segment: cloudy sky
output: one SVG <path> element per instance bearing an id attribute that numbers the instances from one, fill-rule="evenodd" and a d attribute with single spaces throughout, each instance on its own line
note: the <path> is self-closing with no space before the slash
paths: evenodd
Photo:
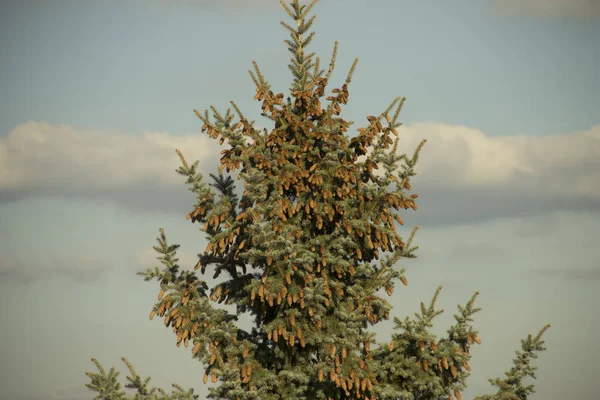
<path id="1" fill-rule="evenodd" d="M 119 357 L 127 356 L 141 374 L 164 388 L 174 381 L 204 394 L 201 366 L 191 358 L 189 349 L 177 348 L 171 331 L 147 317 L 156 299 L 157 287 L 134 275 L 136 271 L 157 265 L 151 248 L 161 226 L 172 243 L 180 243 L 182 265 L 190 269 L 205 246 L 204 235 L 184 218 L 194 201 L 176 170 L 179 161 L 173 149 L 180 148 L 189 160 L 200 159 L 203 172 L 215 171 L 220 146 L 199 132 L 201 124 L 191 110 L 214 106 L 223 111 L 233 99 L 245 113 L 264 125 L 247 70 L 255 59 L 275 91 L 286 91 L 291 77 L 287 66 L 286 32 L 278 23 L 287 16 L 275 0 L 189 0 L 51 1 L 16 0 L 0 2 L 0 357 L 0 398 L 11 400 L 93 399 L 84 371 L 94 371 L 91 356 L 126 373 Z M 409 286 L 394 293 L 395 316 L 413 315 L 420 301 L 429 301 L 438 285 L 445 285 L 438 304 L 446 310 L 435 329 L 442 334 L 452 321 L 452 313 L 478 289 L 482 310 L 476 321 L 483 344 L 475 349 L 466 400 L 489 391 L 488 377 L 500 376 L 509 367 L 521 338 L 552 322 L 546 337 L 548 350 L 539 357 L 535 399 L 592 399 L 600 390 L 596 375 L 600 318 L 595 305 L 600 299 L 600 100 L 600 3 L 595 0 L 458 0 L 448 1 L 368 0 L 323 0 L 313 9 L 318 15 L 312 48 L 327 66 L 335 39 L 340 41 L 334 85 L 342 83 L 355 56 L 360 60 L 350 88 L 350 101 L 343 116 L 363 127 L 367 116 L 383 111 L 396 95 L 408 97 L 402 114 L 401 151 L 411 152 L 420 140 L 427 139 L 412 187 L 419 193 L 419 212 L 404 215 L 407 226 L 418 225 L 419 258 L 406 263 Z M 389 324 L 378 337 L 385 341 Z"/>

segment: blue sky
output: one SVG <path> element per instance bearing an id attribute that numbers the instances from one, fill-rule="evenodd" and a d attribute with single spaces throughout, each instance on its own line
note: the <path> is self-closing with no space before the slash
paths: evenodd
<path id="1" fill-rule="evenodd" d="M 255 59 L 276 92 L 287 92 L 290 80 L 285 31 L 278 22 L 288 17 L 275 0 L 207 0 L 39 1 L 4 1 L 0 6 L 0 231 L 0 352 L 9 368 L 0 379 L 1 399 L 91 399 L 83 372 L 94 370 L 89 358 L 96 357 L 107 367 L 115 365 L 125 373 L 119 357 L 127 356 L 140 373 L 167 388 L 172 381 L 205 393 L 201 367 L 185 349 L 176 349 L 172 332 L 146 318 L 156 298 L 156 288 L 133 274 L 156 264 L 151 248 L 161 226 L 171 242 L 181 243 L 183 265 L 190 268 L 205 245 L 204 235 L 184 219 L 194 201 L 175 171 L 179 163 L 173 149 L 180 148 L 189 159 L 200 159 L 203 172 L 214 172 L 221 148 L 200 132 L 201 123 L 192 112 L 214 106 L 223 111 L 232 99 L 263 127 L 248 70 Z M 592 0 L 501 0 L 489 1 L 321 0 L 316 7 L 315 38 L 311 46 L 326 68 L 336 39 L 340 44 L 332 86 L 342 83 L 355 56 L 359 58 L 343 117 L 362 127 L 367 116 L 383 111 L 396 96 L 408 97 L 402 114 L 401 151 L 410 153 L 421 139 L 427 138 L 413 186 L 419 197 L 420 210 L 405 217 L 408 226 L 418 225 L 419 259 L 407 262 L 409 286 L 396 291 L 393 298 L 396 316 L 413 315 L 420 301 L 429 301 L 439 283 L 445 285 L 439 303 L 446 310 L 435 329 L 443 334 L 456 307 L 478 289 L 483 310 L 476 322 L 483 344 L 474 350 L 473 371 L 464 399 L 489 392 L 487 380 L 508 369 L 521 338 L 552 321 L 547 337 L 548 351 L 540 356 L 535 399 L 592 398 L 600 389 L 592 372 L 600 353 L 594 339 L 600 334 L 600 318 L 594 305 L 600 300 L 600 251 L 596 243 L 600 228 L 600 40 L 600 5 Z M 378 339 L 386 340 L 387 325 Z"/>

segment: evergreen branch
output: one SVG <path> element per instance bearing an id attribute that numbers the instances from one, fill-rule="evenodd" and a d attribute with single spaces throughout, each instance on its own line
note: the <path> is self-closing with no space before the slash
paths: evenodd
<path id="1" fill-rule="evenodd" d="M 423 139 L 417 147 L 411 160 L 411 167 L 415 165 L 418 160 L 418 157 L 421 150 L 427 141 L 426 139 Z"/>
<path id="2" fill-rule="evenodd" d="M 316 84 L 316 79 L 318 79 L 323 72 L 324 71 L 319 71 L 320 63 L 320 59 L 321 58 L 317 57 L 315 62 L 313 74 L 313 80 Z"/>
<path id="3" fill-rule="evenodd" d="M 238 107 L 235 102 L 231 101 L 230 102 L 230 103 L 238 115 L 238 116 L 241 121 L 246 120 L 246 119 Z"/>
<path id="4" fill-rule="evenodd" d="M 412 231 L 407 242 L 405 246 L 405 248 L 410 248 L 412 241 L 413 240 L 416 233 L 419 229 L 419 227 L 417 226 L 415 226 Z"/>
<path id="5" fill-rule="evenodd" d="M 309 22 L 303 22 L 299 28 L 298 27 L 298 31 L 301 35 L 302 34 L 311 28 L 313 23 L 316 18 L 316 15 L 314 15 L 307 21 Z"/>
<path id="6" fill-rule="evenodd" d="M 98 392 L 98 395 L 94 398 L 97 400 L 126 400 L 127 398 L 125 392 L 120 390 L 121 386 L 117 379 L 120 373 L 111 368 L 107 375 L 101 364 L 96 359 L 92 358 L 92 361 L 101 373 L 86 372 L 85 374 L 90 378 L 91 382 L 84 385 L 92 391 Z"/>
<path id="7" fill-rule="evenodd" d="M 268 84 L 265 80 L 264 77 L 260 71 L 260 70 L 256 61 L 253 60 L 253 66 L 255 70 L 257 76 L 260 83 L 261 90 L 262 89 L 267 89 L 269 88 Z"/>
<path id="8" fill-rule="evenodd" d="M 296 17 L 292 11 L 289 7 L 284 1 L 285 0 L 280 0 L 280 3 L 291 18 L 295 20 L 296 18 Z"/>
<path id="9" fill-rule="evenodd" d="M 398 117 L 403 107 L 405 100 L 406 102 L 406 98 L 402 97 L 400 102 L 397 107 L 393 117 L 392 119 L 392 123 L 396 123 Z"/>
<path id="10" fill-rule="evenodd" d="M 436 290 L 436 291 L 428 309 L 429 314 L 434 312 L 435 304 L 436 301 L 443 287 L 441 284 Z M 443 312 L 443 308 L 440 312 L 441 313 Z"/>
<path id="11" fill-rule="evenodd" d="M 549 329 L 551 325 L 547 323 L 533 339 L 531 333 L 525 340 L 521 340 L 522 351 L 516 351 L 516 357 L 513 361 L 514 366 L 510 370 L 505 373 L 506 378 L 502 379 L 498 378 L 489 380 L 492 385 L 498 387 L 498 391 L 494 394 L 481 396 L 474 398 L 477 400 L 527 400 L 529 395 L 535 393 L 534 385 L 524 385 L 523 380 L 529 377 L 536 379 L 535 372 L 538 368 L 531 365 L 531 360 L 537 358 L 536 352 L 540 352 L 547 349 L 543 347 L 544 341 L 541 340 L 542 335 Z"/>
<path id="12" fill-rule="evenodd" d="M 315 34 L 315 32 L 311 32 L 301 43 L 301 47 L 303 48 L 308 46 L 312 40 Z M 307 59 L 311 57 L 307 56 Z"/>
<path id="13" fill-rule="evenodd" d="M 313 0 L 305 9 L 304 11 L 300 17 L 300 19 L 304 19 L 306 16 L 310 11 L 313 7 L 319 0 Z M 297 4 L 298 2 L 299 1 L 295 0 L 296 2 Z"/>
<path id="14" fill-rule="evenodd" d="M 287 23 L 283 21 L 280 21 L 280 24 L 286 28 L 290 33 L 292 35 L 296 35 L 296 29 L 295 29 Z"/>
<path id="15" fill-rule="evenodd" d="M 423 302 L 420 303 L 420 308 L 421 314 L 415 314 L 419 320 L 417 325 L 419 330 L 424 332 L 426 328 L 432 327 L 432 320 L 437 316 L 443 313 L 443 309 L 439 310 L 435 310 L 435 303 L 442 289 L 441 284 L 436 290 L 432 299 L 430 303 L 429 307 L 426 308 Z"/>
<path id="16" fill-rule="evenodd" d="M 261 88 L 261 85 L 257 78 L 255 76 L 252 70 L 248 70 L 248 71 L 250 75 L 252 80 L 257 88 L 257 89 Z"/>
<path id="17" fill-rule="evenodd" d="M 358 58 L 355 58 L 355 59 L 352 65 L 345 81 L 346 85 L 349 85 L 351 81 L 351 79 L 355 69 L 358 62 Z"/>
<path id="18" fill-rule="evenodd" d="M 92 358 L 92 361 L 101 373 L 96 373 L 86 372 L 86 375 L 90 378 L 92 382 L 86 385 L 89 389 L 99 393 L 94 399 L 101 400 L 196 400 L 199 396 L 194 394 L 193 388 L 186 391 L 179 385 L 171 384 L 175 389 L 170 396 L 163 389 L 157 388 L 149 388 L 148 385 L 150 378 L 143 380 L 135 371 L 133 367 L 125 357 L 120 358 L 127 366 L 131 375 L 126 377 L 129 382 L 124 387 L 137 390 L 133 397 L 129 396 L 123 391 L 119 390 L 121 386 L 117 379 L 120 374 L 112 367 L 107 375 L 100 364 L 96 359 Z M 157 391 L 160 395 L 155 394 Z"/>
<path id="19" fill-rule="evenodd" d="M 333 52 L 329 66 L 329 68 L 327 74 L 325 78 L 326 81 L 329 81 L 331 73 L 333 72 L 337 55 L 338 43 L 339 42 L 335 41 L 334 46 Z"/>

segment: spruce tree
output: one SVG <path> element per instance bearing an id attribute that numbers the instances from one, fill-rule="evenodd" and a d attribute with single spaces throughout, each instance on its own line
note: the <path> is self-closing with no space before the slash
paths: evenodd
<path id="1" fill-rule="evenodd" d="M 197 201 L 186 219 L 200 224 L 209 242 L 194 269 L 222 280 L 211 288 L 194 271 L 180 270 L 176 253 L 179 245 L 169 244 L 162 228 L 155 248 L 164 267 L 141 272 L 147 281 L 157 279 L 161 288 L 149 319 L 159 316 L 176 336 L 177 347 L 183 344 L 205 367 L 203 382 L 212 381 L 209 398 L 233 400 L 276 399 L 365 399 L 460 399 L 469 372 L 470 348 L 481 340 L 472 324 L 476 294 L 463 306 L 459 305 L 455 323 L 441 339 L 429 332 L 434 318 L 441 313 L 434 305 L 442 287 L 414 318 L 396 319 L 394 334 L 384 343 L 378 342 L 372 327 L 389 318 L 392 306 L 387 299 L 399 281 L 406 286 L 405 270 L 395 268 L 401 258 L 414 258 L 417 247 L 412 243 L 417 227 L 404 239 L 396 229 L 405 224 L 397 211 L 417 208 L 411 182 L 424 140 L 411 157 L 397 153 L 399 116 L 405 98 L 396 98 L 381 114 L 367 117 L 367 122 L 352 139 L 346 133 L 352 123 L 339 116 L 349 97 L 349 87 L 357 59 L 342 85 L 325 95 L 335 63 L 337 42 L 327 71 L 320 69 L 320 59 L 306 50 L 315 33 L 309 31 L 316 16 L 307 17 L 317 0 L 306 6 L 294 0 L 289 4 L 280 2 L 293 23 L 280 22 L 290 32 L 290 39 L 285 41 L 293 58 L 288 66 L 293 75 L 289 96 L 274 93 L 255 61 L 250 75 L 256 86 L 255 99 L 262 103 L 262 115 L 270 120 L 275 128 L 259 130 L 245 117 L 233 101 L 224 115 L 213 108 L 197 115 L 203 124 L 201 131 L 227 145 L 221 156 L 219 170 L 207 184 L 198 170 L 198 161 L 190 165 L 178 149 L 181 165 L 176 172 L 184 176 Z M 529 362 L 542 349 L 541 333 L 534 340 L 529 336 L 506 379 L 490 381 L 499 388 L 498 393 L 481 399 L 526 399 L 532 388 L 522 386 L 521 379 L 534 374 Z M 174 394 L 149 388 L 124 358 L 131 373 L 127 387 L 137 389 L 136 399 L 192 399 L 198 396 L 176 385 Z M 87 387 L 99 393 L 99 399 L 125 399 L 113 369 L 107 374 L 95 359 L 99 373 L 87 373 L 92 382 Z M 241 315 L 251 316 L 253 324 L 249 329 L 236 322 Z M 236 195 L 233 171 L 243 183 L 243 195 Z"/>

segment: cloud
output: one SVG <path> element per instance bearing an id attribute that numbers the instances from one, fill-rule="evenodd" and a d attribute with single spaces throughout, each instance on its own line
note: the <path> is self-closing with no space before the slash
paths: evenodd
<path id="1" fill-rule="evenodd" d="M 546 136 L 542 137 L 519 135 L 499 137 L 488 137 L 478 130 L 461 126 L 453 126 L 437 123 L 419 123 L 400 129 L 401 151 L 412 155 L 412 151 L 424 137 L 428 140 L 420 155 L 416 168 L 418 174 L 413 180 L 413 188 L 419 195 L 420 212 L 407 214 L 405 221 L 426 224 L 467 223 L 498 218 L 540 215 L 559 210 L 596 210 L 600 207 L 600 157 L 600 124 L 584 132 Z"/>
<path id="2" fill-rule="evenodd" d="M 494 243 L 480 242 L 460 242 L 453 246 L 451 250 L 445 254 L 441 255 L 443 259 L 447 260 L 448 259 L 466 261 L 474 261 L 478 263 L 488 260 L 497 260 L 506 256 L 508 253 L 506 249 Z"/>
<path id="3" fill-rule="evenodd" d="M 190 159 L 215 162 L 219 151 L 219 146 L 204 134 L 175 137 L 162 133 L 146 133 L 141 136 L 128 135 L 110 132 L 76 129 L 68 125 L 53 125 L 43 122 L 30 121 L 16 127 L 6 138 L 0 139 L 0 190 L 29 190 L 53 192 L 65 188 L 70 189 L 77 188 L 82 191 L 104 191 L 121 190 L 141 182 L 153 182 L 159 184 L 168 184 L 178 181 L 177 176 L 169 166 L 176 167 L 178 158 L 174 150 L 178 147 L 182 148 Z"/>
<path id="4" fill-rule="evenodd" d="M 494 11 L 502 15 L 517 16 L 528 16 L 544 18 L 551 18 L 574 19 L 585 20 L 600 19 L 600 1 L 596 0 L 493 0 L 491 4 Z"/>
<path id="5" fill-rule="evenodd" d="M 6 138 L 0 138 L 0 201 L 13 200 L 32 195 L 54 195 L 77 196 L 114 200 L 133 208 L 158 207 L 160 203 L 169 203 L 170 194 L 165 191 L 175 185 L 182 189 L 186 178 L 174 173 L 180 163 L 174 149 L 180 148 L 188 161 L 200 160 L 200 169 L 213 172 L 217 169 L 221 146 L 204 134 L 172 136 L 165 133 L 149 132 L 142 135 L 131 135 L 112 132 L 75 129 L 68 125 L 53 125 L 43 122 L 30 121 L 16 127 Z M 185 203 L 179 202 L 179 206 L 190 207 L 190 193 L 183 189 Z"/>
<path id="6" fill-rule="evenodd" d="M 545 277 L 554 278 L 559 278 L 579 282 L 596 282 L 600 281 L 600 267 L 595 268 L 573 268 L 538 270 L 533 271 L 534 273 Z"/>
<path id="7" fill-rule="evenodd" d="M 547 237 L 553 234 L 557 230 L 559 225 L 557 217 L 551 214 L 541 215 L 531 217 L 520 221 L 515 225 L 513 229 L 516 236 L 524 238 L 531 237 Z"/>
<path id="8" fill-rule="evenodd" d="M 18 260 L 10 259 L 0 255 L 0 277 L 2 282 L 15 282 L 23 284 L 27 284 L 34 281 L 55 278 L 64 278 L 71 279 L 76 282 L 90 282 L 95 281 L 102 277 L 111 267 L 107 262 L 101 259 L 87 257 L 83 256 L 53 257 L 53 259 L 42 263 L 25 263 Z"/>
<path id="9" fill-rule="evenodd" d="M 559 210 L 598 210 L 600 204 L 600 124 L 584 132 L 537 137 L 521 135 L 489 137 L 477 129 L 431 122 L 414 124 L 400 129 L 400 150 L 411 155 L 419 140 L 428 139 L 416 167 L 417 175 L 413 180 L 414 191 L 419 194 L 417 214 L 409 210 L 403 217 L 408 224 L 451 224 L 489 220 L 497 218 L 542 215 Z M 17 127 L 6 137 L 0 139 L 0 202 L 12 201 L 28 196 L 50 195 L 73 196 L 114 202 L 135 211 L 188 212 L 195 200 L 184 184 L 185 178 L 173 172 L 180 164 L 174 148 L 180 148 L 189 162 L 200 159 L 200 171 L 208 178 L 208 173 L 216 173 L 221 148 L 216 141 L 201 133 L 178 136 L 161 133 L 147 133 L 139 135 L 83 130 L 69 126 L 30 121 Z"/>

